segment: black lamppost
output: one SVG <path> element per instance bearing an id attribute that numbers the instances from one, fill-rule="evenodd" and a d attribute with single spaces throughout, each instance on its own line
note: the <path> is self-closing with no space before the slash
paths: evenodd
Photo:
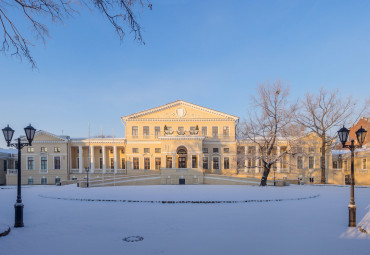
<path id="1" fill-rule="evenodd" d="M 88 189 L 89 185 L 89 170 L 90 170 L 88 166 L 86 169 L 85 167 L 85 170 L 87 174 L 87 182 L 86 186 Z"/>
<path id="2" fill-rule="evenodd" d="M 8 147 L 15 147 L 18 151 L 18 158 L 17 189 L 17 199 L 15 205 L 14 204 L 15 210 L 15 222 L 14 227 L 24 227 L 23 218 L 23 208 L 24 206 L 22 202 L 21 195 L 21 149 L 25 146 L 31 146 L 36 130 L 30 125 L 25 128 L 24 128 L 28 142 L 27 143 L 21 142 L 21 138 L 18 138 L 16 143 L 11 143 L 12 138 L 14 133 L 14 130 L 8 126 L 3 129 L 2 130 Z"/>
<path id="3" fill-rule="evenodd" d="M 351 144 L 350 145 L 346 145 L 350 131 L 346 128 L 344 126 L 338 131 L 338 135 L 341 142 L 343 146 L 343 148 L 348 148 L 351 152 L 351 193 L 350 204 L 348 205 L 349 211 L 349 227 L 356 227 L 356 208 L 354 194 L 355 177 L 354 174 L 354 152 L 356 148 L 361 148 L 366 136 L 367 131 L 365 130 L 361 127 L 360 129 L 355 132 L 359 145 L 355 145 L 354 143 L 354 139 L 351 140 Z"/>

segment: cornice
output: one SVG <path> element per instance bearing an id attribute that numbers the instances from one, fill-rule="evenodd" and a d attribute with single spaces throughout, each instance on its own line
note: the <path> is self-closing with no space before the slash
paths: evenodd
<path id="1" fill-rule="evenodd" d="M 66 144 L 69 142 L 67 141 L 58 141 L 47 140 L 43 141 L 32 141 L 32 144 L 46 144 L 44 143 L 48 144 L 46 143 L 57 144 Z"/>
<path id="2" fill-rule="evenodd" d="M 100 144 L 105 143 L 111 143 L 118 144 L 116 143 L 123 144 L 121 143 L 125 144 L 126 143 L 126 139 L 124 138 L 108 138 L 110 139 L 102 138 L 96 138 L 92 139 L 71 139 L 71 143 L 81 143 L 88 144 L 90 141 L 90 145 L 92 143 L 96 144 L 96 143 Z"/>
<path id="3" fill-rule="evenodd" d="M 203 140 L 206 138 L 203 136 L 159 136 L 158 139 L 163 140 Z"/>
<path id="4" fill-rule="evenodd" d="M 153 108 L 139 112 L 126 116 L 125 116 L 120 119 L 127 121 L 138 118 L 138 117 L 149 114 L 168 109 L 175 106 L 182 105 L 186 106 L 202 111 L 217 115 L 222 117 L 226 119 L 234 120 L 235 121 L 239 119 L 238 117 L 228 114 L 214 110 L 194 104 L 185 101 L 179 100 L 165 105 Z M 193 121 L 195 119 L 188 119 L 189 121 Z M 149 121 L 149 119 L 148 119 L 144 119 L 142 120 Z M 175 120 L 176 122 L 176 119 L 172 119 Z M 183 118 L 178 118 L 181 119 Z"/>
<path id="5" fill-rule="evenodd" d="M 131 118 L 124 121 L 129 122 L 139 121 L 152 122 L 177 122 L 181 121 L 186 122 L 196 122 L 194 121 L 203 122 L 208 122 L 213 121 L 211 122 L 218 121 L 230 121 L 234 122 L 235 120 L 231 118 L 201 118 L 187 118 L 189 119 L 183 118 L 153 118 L 149 119 L 139 118 Z"/>

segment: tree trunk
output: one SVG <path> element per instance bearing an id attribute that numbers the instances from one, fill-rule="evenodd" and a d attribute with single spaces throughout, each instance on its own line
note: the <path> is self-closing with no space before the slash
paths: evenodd
<path id="1" fill-rule="evenodd" d="M 260 186 L 266 186 L 267 184 L 267 179 L 270 172 L 271 166 L 265 165 L 264 167 L 264 171 L 262 176 Z"/>
<path id="2" fill-rule="evenodd" d="M 325 170 L 326 164 L 326 136 L 324 135 L 323 134 L 322 139 L 321 162 L 321 184 L 325 184 L 326 182 L 326 177 L 325 173 L 326 169 Z"/>

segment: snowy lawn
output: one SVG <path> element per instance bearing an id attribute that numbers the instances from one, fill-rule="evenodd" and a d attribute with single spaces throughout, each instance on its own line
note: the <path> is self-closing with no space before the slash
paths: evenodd
<path id="1" fill-rule="evenodd" d="M 278 254 L 369 254 L 370 235 L 348 227 L 348 219 L 349 187 L 325 186 L 307 186 L 271 187 L 194 185 L 128 186 L 81 189 L 72 185 L 59 187 L 53 186 L 27 186 L 23 188 L 24 218 L 25 228 L 12 229 L 9 235 L 0 238 L 0 254 L 54 254 L 113 254 Z M 370 188 L 356 188 L 357 223 L 370 233 Z M 0 189 L 0 223 L 12 226 L 14 222 L 14 204 L 16 197 L 16 187 L 9 189 Z M 162 204 L 161 201 L 232 201 L 236 203 L 200 204 L 186 203 Z M 139 236 L 145 238 L 138 242 L 124 242 L 125 237 Z M 113 200 L 111 201 L 85 201 L 87 200 Z"/>

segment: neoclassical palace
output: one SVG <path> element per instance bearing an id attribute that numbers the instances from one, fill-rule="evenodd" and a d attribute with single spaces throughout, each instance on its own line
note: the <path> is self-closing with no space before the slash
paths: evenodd
<path id="1" fill-rule="evenodd" d="M 262 165 L 249 156 L 257 153 L 255 144 L 249 142 L 236 139 L 235 129 L 239 118 L 235 116 L 179 100 L 168 104 L 139 112 L 121 118 L 122 123 L 125 127 L 125 138 L 113 138 L 99 137 L 79 139 L 57 135 L 41 130 L 37 131 L 32 146 L 22 148 L 22 184 L 54 184 L 64 180 L 85 180 L 87 168 L 90 178 L 129 176 L 142 176 L 155 175 L 151 184 L 198 184 L 205 183 L 205 175 L 210 174 L 234 175 L 238 173 L 250 177 L 260 178 L 262 171 Z M 320 175 L 320 139 L 309 133 L 306 137 L 311 143 L 307 146 L 307 152 L 289 160 L 295 164 L 278 163 L 275 170 L 276 177 L 282 179 L 301 179 L 305 180 Z M 9 160 L 5 184 L 12 185 L 16 184 L 16 159 Z M 276 153 L 281 153 L 287 146 L 286 142 L 280 140 L 276 148 Z M 240 153 L 246 156 L 242 169 L 237 163 L 237 158 Z M 331 161 L 331 151 L 327 154 L 328 169 Z M 328 181 L 332 177 L 328 171 Z"/>

